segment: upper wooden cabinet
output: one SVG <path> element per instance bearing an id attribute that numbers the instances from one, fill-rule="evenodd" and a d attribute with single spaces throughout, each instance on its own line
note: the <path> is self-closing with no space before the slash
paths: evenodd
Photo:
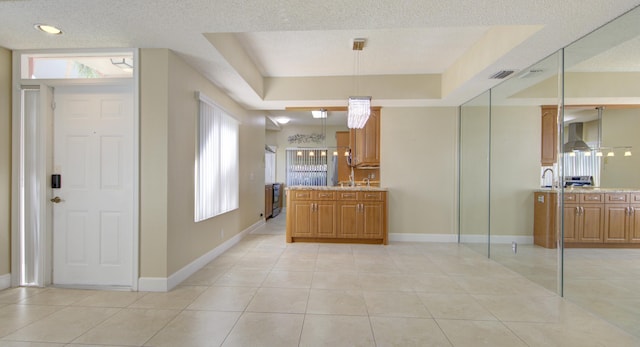
<path id="1" fill-rule="evenodd" d="M 371 108 L 371 114 L 364 128 L 360 129 L 350 129 L 350 147 L 352 151 L 352 165 L 358 167 L 379 167 L 380 163 L 380 107 Z"/>
<path id="2" fill-rule="evenodd" d="M 558 110 L 557 106 L 542 106 L 541 113 L 541 166 L 551 166 L 557 162 L 558 142 L 558 135 L 557 114 Z"/>

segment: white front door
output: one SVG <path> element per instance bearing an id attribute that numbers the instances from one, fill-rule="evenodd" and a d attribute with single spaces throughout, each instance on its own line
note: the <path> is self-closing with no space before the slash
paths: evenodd
<path id="1" fill-rule="evenodd" d="M 53 204 L 53 283 L 62 285 L 133 286 L 134 209 L 134 116 L 132 88 L 127 86 L 75 86 L 55 88 L 53 172 L 61 175 L 61 189 L 53 189 L 53 195 L 60 198 L 59 202 Z"/>

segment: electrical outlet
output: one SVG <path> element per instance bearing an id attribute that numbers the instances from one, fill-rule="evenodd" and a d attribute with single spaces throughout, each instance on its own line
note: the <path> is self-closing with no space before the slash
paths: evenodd
<path id="1" fill-rule="evenodd" d="M 512 244 L 512 249 L 514 254 L 518 253 L 517 252 L 517 242 L 513 241 Z"/>

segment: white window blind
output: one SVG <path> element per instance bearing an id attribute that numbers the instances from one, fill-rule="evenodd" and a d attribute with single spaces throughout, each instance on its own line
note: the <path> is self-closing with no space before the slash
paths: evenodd
<path id="1" fill-rule="evenodd" d="M 592 151 L 589 156 L 585 155 L 585 152 L 574 152 L 575 156 L 564 155 L 564 176 L 593 176 L 594 180 L 594 185 L 599 188 L 600 182 L 601 161 L 603 157 L 599 157 Z"/>
<path id="2" fill-rule="evenodd" d="M 307 185 L 314 186 L 323 186 L 327 185 L 327 148 L 317 148 L 313 149 L 286 149 L 286 180 L 287 186 Z"/>
<path id="3" fill-rule="evenodd" d="M 215 104 L 212 100 L 201 93 L 196 93 L 199 103 L 199 112 L 197 126 L 195 173 L 195 213 L 194 220 L 198 222 L 239 208 L 239 124 L 237 120 Z"/>

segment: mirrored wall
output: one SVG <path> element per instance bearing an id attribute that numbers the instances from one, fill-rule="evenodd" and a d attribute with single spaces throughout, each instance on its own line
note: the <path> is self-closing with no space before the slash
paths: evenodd
<path id="1" fill-rule="evenodd" d="M 489 256 L 489 215 L 490 207 L 488 203 L 489 199 L 490 167 L 490 117 L 490 91 L 487 92 L 462 105 L 460 109 L 460 127 L 459 168 L 460 172 L 459 187 L 459 224 L 461 241 L 480 253 Z"/>
<path id="2" fill-rule="evenodd" d="M 460 108 L 460 242 L 488 256 L 501 264 L 594 313 L 632 334 L 640 337 L 640 144 L 640 24 L 640 6 L 531 67 L 520 71 L 516 75 Z"/>
<path id="3" fill-rule="evenodd" d="M 588 232 L 588 226 L 584 224 L 577 237 L 581 238 L 578 243 L 566 241 L 564 252 L 564 297 L 574 302 L 636 336 L 640 336 L 640 167 L 640 24 L 640 8 L 637 8 L 565 48 L 565 105 L 564 127 L 566 138 L 578 123 L 582 125 L 581 137 L 590 149 L 563 153 L 563 163 L 568 174 L 570 170 L 589 169 L 589 163 L 595 160 L 590 171 L 584 173 L 597 176 L 595 180 L 600 189 L 586 190 L 581 196 L 601 197 L 604 203 L 596 203 L 586 206 L 597 212 L 590 215 L 583 213 L 582 218 L 593 226 L 592 232 Z M 579 190 L 564 189 L 565 220 L 564 225 L 565 241 L 573 229 L 571 205 L 566 199 Z M 584 243 L 589 235 L 593 243 Z"/>

